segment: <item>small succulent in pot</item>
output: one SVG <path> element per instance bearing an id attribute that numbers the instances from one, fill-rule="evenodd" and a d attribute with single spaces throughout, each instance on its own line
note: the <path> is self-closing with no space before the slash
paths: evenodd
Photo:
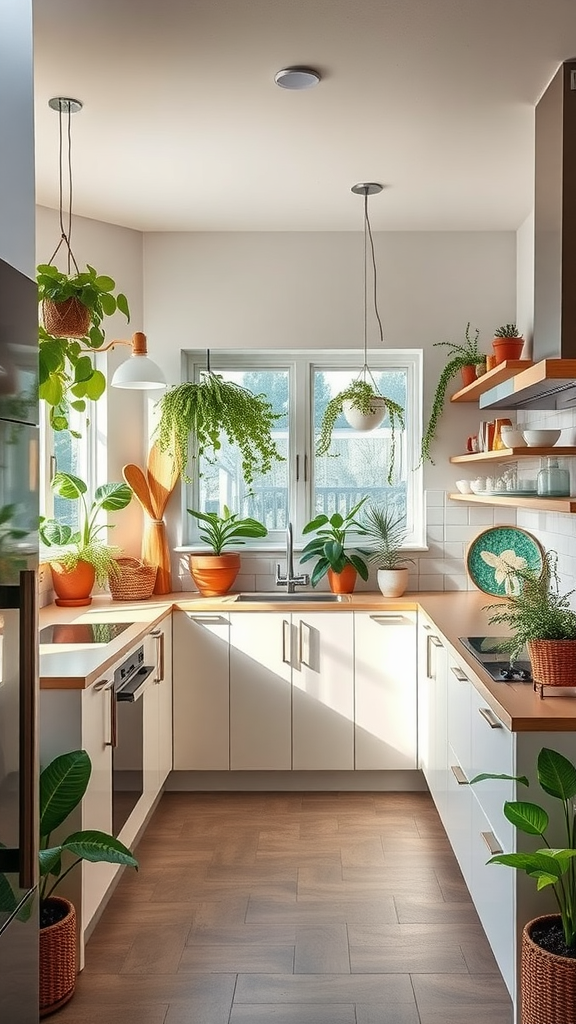
<path id="1" fill-rule="evenodd" d="M 497 328 L 494 332 L 494 338 L 520 338 L 520 333 L 515 323 L 508 323 Z"/>

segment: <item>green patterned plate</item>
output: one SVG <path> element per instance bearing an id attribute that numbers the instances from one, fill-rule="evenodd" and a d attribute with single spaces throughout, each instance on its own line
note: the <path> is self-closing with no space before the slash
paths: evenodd
<path id="1" fill-rule="evenodd" d="M 470 544 L 467 554 L 467 571 L 473 583 L 484 593 L 495 596 L 504 596 L 514 593 L 514 580 L 510 576 L 510 571 L 517 567 L 540 573 L 543 566 L 543 550 L 536 538 L 528 532 L 513 526 L 495 526 L 480 533 Z"/>

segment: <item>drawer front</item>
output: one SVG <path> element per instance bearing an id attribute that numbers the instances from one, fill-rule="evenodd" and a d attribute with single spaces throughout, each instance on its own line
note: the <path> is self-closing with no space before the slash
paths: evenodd
<path id="1" fill-rule="evenodd" d="M 502 839 L 484 813 L 478 801 L 474 798 L 472 802 L 471 870 L 470 890 L 478 914 L 509 992 L 513 998 L 516 957 L 515 898 L 516 870 L 503 865 L 487 863 L 491 855 L 489 843 L 495 854 L 500 849 L 506 850 Z"/>
<path id="2" fill-rule="evenodd" d="M 471 699 L 471 728 L 472 732 L 470 778 L 485 772 L 497 774 L 515 774 L 514 736 L 497 718 L 478 692 L 473 689 Z M 505 801 L 517 799 L 515 783 L 504 780 L 485 780 L 473 786 L 474 794 L 489 821 L 497 831 L 506 852 L 510 852 L 514 849 L 515 833 L 513 827 L 504 817 L 503 806 Z M 521 792 L 518 799 L 529 799 L 529 790 L 525 795 Z"/>
<path id="3" fill-rule="evenodd" d="M 470 889 L 471 881 L 471 845 L 470 841 L 472 825 L 472 809 L 473 793 L 464 770 L 450 744 L 448 750 L 448 761 L 446 811 L 444 822 L 447 834 L 466 883 Z"/>
<path id="4" fill-rule="evenodd" d="M 472 766 L 471 757 L 471 696 L 473 687 L 466 673 L 453 658 L 449 656 L 448 663 L 447 688 L 447 701 L 448 741 L 461 766 L 468 776 Z"/>

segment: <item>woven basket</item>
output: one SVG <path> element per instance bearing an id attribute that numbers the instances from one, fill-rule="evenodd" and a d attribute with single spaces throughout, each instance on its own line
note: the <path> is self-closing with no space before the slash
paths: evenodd
<path id="1" fill-rule="evenodd" d="M 528 642 L 527 645 L 534 681 L 539 684 L 550 686 L 567 686 L 576 685 L 576 640 L 537 640 Z"/>
<path id="2" fill-rule="evenodd" d="M 91 311 L 74 297 L 58 303 L 45 299 L 42 304 L 42 313 L 45 330 L 53 337 L 76 339 L 84 338 L 87 334 L 91 323 Z"/>
<path id="3" fill-rule="evenodd" d="M 531 932 L 534 926 L 549 922 L 560 922 L 560 915 L 549 915 L 532 920 L 524 928 L 522 938 L 521 977 L 522 1007 L 521 1024 L 576 1024 L 576 959 L 553 954 L 536 945 L 531 938 Z"/>
<path id="4" fill-rule="evenodd" d="M 75 907 L 69 901 L 60 897 L 53 896 L 48 899 L 50 903 L 58 904 L 67 911 L 66 916 L 55 924 L 39 930 L 39 1014 L 42 1018 L 54 1012 L 65 1004 L 72 996 L 74 992 L 77 972 L 77 948 Z"/>
<path id="5" fill-rule="evenodd" d="M 126 557 L 116 559 L 119 569 L 119 575 L 109 577 L 109 586 L 113 600 L 118 601 L 143 600 L 151 597 L 154 589 L 158 567 L 154 565 L 148 565 L 138 559 Z"/>

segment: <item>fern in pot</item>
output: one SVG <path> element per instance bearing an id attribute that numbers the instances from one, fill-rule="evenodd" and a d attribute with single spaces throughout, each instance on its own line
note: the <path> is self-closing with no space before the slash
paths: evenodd
<path id="1" fill-rule="evenodd" d="M 379 505 L 370 504 L 364 509 L 360 523 L 366 546 L 364 553 L 370 562 L 377 566 L 377 580 L 380 591 L 385 597 L 399 597 L 404 593 L 408 584 L 408 563 L 414 564 L 414 560 L 405 554 L 402 546 L 407 536 L 406 521 L 405 515 L 384 503 Z"/>
<path id="2" fill-rule="evenodd" d="M 486 355 L 480 351 L 478 346 L 479 330 L 475 330 L 474 338 L 470 334 L 470 322 L 468 322 L 463 343 L 453 342 L 440 342 L 434 343 L 433 347 L 444 347 L 448 349 L 449 358 L 441 372 L 434 394 L 430 416 L 422 438 L 421 447 L 421 462 L 429 461 L 433 463 L 431 448 L 436 436 L 439 422 L 443 413 L 448 387 L 451 381 L 458 373 L 462 374 L 463 387 L 473 382 L 477 375 L 485 370 L 486 360 Z"/>

